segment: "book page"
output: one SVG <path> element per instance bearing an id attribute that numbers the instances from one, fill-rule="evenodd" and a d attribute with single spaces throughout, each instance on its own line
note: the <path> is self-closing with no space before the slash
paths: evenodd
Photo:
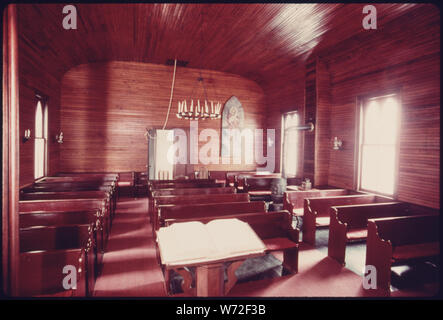
<path id="1" fill-rule="evenodd" d="M 206 224 L 206 228 L 217 248 L 220 256 L 228 257 L 243 254 L 264 252 L 266 248 L 264 244 L 251 227 L 247 223 L 237 219 L 220 219 L 214 220 Z"/>
<path id="2" fill-rule="evenodd" d="M 176 223 L 168 227 L 160 228 L 158 232 L 158 241 L 162 263 L 165 264 L 171 264 L 207 258 L 212 257 L 217 255 L 217 248 L 213 243 L 210 236 L 207 231 L 205 225 L 200 222 L 187 222 L 183 223 Z"/>

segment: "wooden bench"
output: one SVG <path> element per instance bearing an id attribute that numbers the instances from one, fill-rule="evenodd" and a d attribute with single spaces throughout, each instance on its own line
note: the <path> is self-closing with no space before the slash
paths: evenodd
<path id="1" fill-rule="evenodd" d="M 266 207 L 265 202 L 260 202 L 247 202 L 215 203 L 204 204 L 186 205 L 162 205 L 158 206 L 157 214 L 154 214 L 154 222 L 155 230 L 164 225 L 172 220 L 183 219 L 193 219 L 203 217 L 218 216 L 247 213 L 258 212 L 262 212 L 266 211 Z"/>
<path id="2" fill-rule="evenodd" d="M 176 182 L 172 183 L 167 183 L 151 185 L 147 188 L 149 188 L 149 193 L 152 194 L 152 192 L 156 190 L 167 189 L 178 189 L 197 188 L 218 188 L 225 187 L 225 183 L 223 182 L 218 183 L 214 182 L 195 182 L 191 183 L 187 182 L 185 183 Z"/>
<path id="3" fill-rule="evenodd" d="M 98 177 L 78 176 L 47 176 L 36 180 L 35 183 L 52 182 L 82 182 L 86 181 L 91 182 L 95 182 L 93 183 L 99 182 L 103 183 L 104 182 L 110 182 L 117 181 L 117 176 L 106 176 Z"/>
<path id="4" fill-rule="evenodd" d="M 373 219 L 368 219 L 368 231 L 366 255 L 366 265 L 371 265 L 375 267 L 377 272 L 377 289 L 381 289 L 390 292 L 391 272 L 391 266 L 407 262 L 408 261 L 432 257 L 439 256 L 440 252 L 439 243 L 439 215 L 427 215 L 400 217 L 396 217 Z"/>
<path id="5" fill-rule="evenodd" d="M 262 187 L 259 185 L 267 182 L 264 181 L 267 179 L 277 178 L 281 178 L 281 174 L 279 173 L 266 173 L 255 172 L 251 173 L 244 173 L 240 174 L 236 177 L 236 181 L 235 186 L 237 188 L 238 192 L 248 192 L 244 189 L 247 188 L 246 184 L 246 180 L 249 179 L 258 178 L 256 179 L 261 179 L 261 182 L 257 183 L 251 182 L 252 185 L 256 185 L 257 189 L 258 188 Z M 262 191 L 267 191 L 262 188 Z M 269 191 L 270 189 L 270 183 L 269 185 Z"/>
<path id="6" fill-rule="evenodd" d="M 189 195 L 167 196 L 161 196 L 152 198 L 150 202 L 150 213 L 157 212 L 157 208 L 159 205 L 176 204 L 174 205 L 197 204 L 211 203 L 234 202 L 249 202 L 250 200 L 248 194 L 241 194 L 233 193 L 231 194 L 224 194 L 194 195 Z"/>
<path id="7" fill-rule="evenodd" d="M 274 183 L 280 181 L 281 177 L 267 176 L 263 177 L 255 176 L 253 177 L 244 177 L 243 184 L 244 184 L 243 191 L 249 194 L 251 198 L 251 201 L 271 201 L 272 187 Z"/>
<path id="8" fill-rule="evenodd" d="M 360 204 L 375 203 L 392 202 L 392 199 L 371 194 L 362 194 L 358 195 L 338 196 L 333 197 L 313 198 L 304 199 L 304 207 L 303 224 L 302 228 L 303 242 L 315 245 L 315 233 L 317 227 L 329 226 L 330 220 L 330 208 L 333 206 Z"/>
<path id="9" fill-rule="evenodd" d="M 116 205 L 115 198 L 112 197 L 109 192 L 105 191 L 59 191 L 61 192 L 53 191 L 46 192 L 20 193 L 20 200 L 43 200 L 66 199 L 104 199 L 108 205 L 112 217 L 115 210 Z"/>
<path id="10" fill-rule="evenodd" d="M 224 187 L 222 188 L 192 188 L 176 189 L 172 188 L 166 189 L 159 189 L 152 192 L 151 196 L 154 197 L 162 196 L 179 195 L 197 195 L 220 194 L 229 194 L 236 193 L 236 189 L 232 187 Z"/>
<path id="11" fill-rule="evenodd" d="M 47 183 L 44 182 L 40 183 L 35 183 L 28 187 L 20 189 L 20 199 L 26 200 L 27 199 L 45 199 L 44 196 L 48 199 L 77 198 L 75 197 L 84 198 L 89 198 L 94 196 L 106 198 L 109 203 L 112 217 L 116 208 L 117 202 L 117 197 L 115 183 L 116 182 L 99 184 L 94 185 L 87 182 L 63 182 L 65 183 L 57 182 Z M 28 195 L 30 194 L 37 194 L 35 195 Z"/>
<path id="12" fill-rule="evenodd" d="M 96 244 L 95 248 L 96 264 L 96 279 L 101 270 L 104 251 L 104 235 L 103 228 L 100 227 L 101 223 L 100 211 L 94 210 L 86 210 L 82 211 L 41 211 L 23 212 L 19 213 L 19 228 L 28 228 L 36 226 L 61 226 L 89 224 L 93 224 L 94 230 L 93 228 L 94 239 Z"/>
<path id="13" fill-rule="evenodd" d="M 311 198 L 324 197 L 335 196 L 350 195 L 355 192 L 347 189 L 319 189 L 315 188 L 317 189 L 294 191 L 285 191 L 283 198 L 283 208 L 291 213 L 295 216 L 303 216 L 304 199 Z"/>
<path id="14" fill-rule="evenodd" d="M 148 174 L 145 172 L 135 172 L 134 187 L 134 193 L 136 197 L 141 193 L 143 195 L 148 195 L 148 182 L 149 182 L 148 178 Z"/>
<path id="15" fill-rule="evenodd" d="M 343 265 L 345 264 L 345 258 L 346 244 L 349 242 L 366 240 L 367 236 L 367 220 L 373 218 L 404 216 L 411 215 L 408 204 L 401 202 L 390 202 L 386 203 L 376 203 L 356 205 L 340 206 L 335 206 L 330 208 L 330 222 L 329 229 L 328 252 L 328 256 L 336 260 Z"/>
<path id="16" fill-rule="evenodd" d="M 116 204 L 116 198 L 111 196 L 110 192 L 100 191 L 63 191 L 59 192 L 44 192 L 24 193 L 20 193 L 20 200 L 26 201 L 37 200 L 52 200 L 63 199 L 67 200 L 72 199 L 91 199 L 104 200 L 106 205 L 109 216 L 106 221 L 109 225 L 109 229 L 112 224 L 112 220 L 115 216 Z"/>
<path id="17" fill-rule="evenodd" d="M 237 186 L 237 179 L 238 175 L 245 174 L 250 174 L 252 175 L 256 173 L 256 170 L 252 170 L 254 171 L 232 171 L 226 172 L 225 178 L 227 186 L 231 186 L 233 187 Z"/>
<path id="18" fill-rule="evenodd" d="M 200 182 L 205 183 L 215 183 L 216 181 L 215 179 L 209 178 L 207 179 L 180 179 L 160 180 L 149 180 L 148 183 L 149 184 L 154 186 L 159 184 L 170 183 L 177 183 L 175 182 L 182 183 L 196 183 Z"/>
<path id="19" fill-rule="evenodd" d="M 66 176 L 66 177 L 70 176 L 91 177 L 106 177 L 110 176 L 114 177 L 119 178 L 120 174 L 118 173 L 113 173 L 105 172 L 101 173 L 97 172 L 58 172 L 53 176 Z"/>
<path id="20" fill-rule="evenodd" d="M 61 181 L 48 182 L 44 181 L 45 182 L 41 182 L 35 183 L 30 186 L 21 189 L 22 192 L 30 192 L 43 191 L 52 189 L 56 188 L 61 191 L 65 191 L 86 190 L 86 191 L 101 190 L 107 191 L 115 188 L 115 181 L 107 181 L 103 182 L 97 181 L 78 181 L 74 182 L 66 181 L 65 182 Z"/>
<path id="21" fill-rule="evenodd" d="M 90 210 L 94 210 L 100 218 L 97 228 L 103 232 L 103 238 L 104 242 L 102 246 L 104 251 L 106 247 L 110 231 L 110 219 L 109 206 L 105 200 L 99 199 L 58 199 L 54 200 L 23 200 L 19 201 L 19 213 L 40 211 L 47 212 L 77 211 Z"/>
<path id="22" fill-rule="evenodd" d="M 95 246 L 94 239 L 92 236 L 92 225 L 88 224 L 82 224 L 84 225 L 48 227 L 40 226 L 20 229 L 20 275 L 19 292 L 20 296 L 30 296 L 49 295 L 66 291 L 63 287 L 63 278 L 67 275 L 63 273 L 63 268 L 68 265 L 75 266 L 77 273 L 77 290 L 70 289 L 72 296 L 91 296 L 94 288 L 95 260 L 93 247 Z"/>
<path id="23" fill-rule="evenodd" d="M 81 181 L 79 182 L 45 182 L 35 183 L 32 185 L 21 189 L 20 193 L 50 192 L 61 192 L 84 191 L 106 191 L 113 200 L 113 205 L 115 208 L 116 204 L 117 194 L 115 181 L 109 182 L 95 182 Z"/>

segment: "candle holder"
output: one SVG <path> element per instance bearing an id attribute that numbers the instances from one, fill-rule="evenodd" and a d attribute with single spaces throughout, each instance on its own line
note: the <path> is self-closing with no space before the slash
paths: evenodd
<path id="1" fill-rule="evenodd" d="M 186 100 L 178 101 L 178 110 L 176 114 L 177 118 L 181 119 L 190 120 L 204 120 L 208 119 L 215 120 L 221 118 L 221 103 L 217 102 L 215 105 L 212 100 L 209 104 L 207 100 L 204 101 L 204 105 L 200 105 L 200 100 L 197 100 L 197 103 L 195 107 L 194 106 L 193 100 L 191 100 L 190 111 L 187 110 L 187 104 Z M 211 105 L 210 112 L 209 111 L 209 105 Z"/>
<path id="2" fill-rule="evenodd" d="M 31 131 L 30 129 L 26 129 L 24 132 L 23 141 L 23 143 L 27 142 L 30 139 L 31 135 Z"/>

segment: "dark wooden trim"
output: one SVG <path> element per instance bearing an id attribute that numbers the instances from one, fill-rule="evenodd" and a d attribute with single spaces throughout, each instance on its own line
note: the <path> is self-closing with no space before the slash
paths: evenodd
<path id="1" fill-rule="evenodd" d="M 15 4 L 9 4 L 7 8 L 4 12 L 3 59 L 3 161 L 2 222 L 2 257 L 3 289 L 6 295 L 18 296 L 19 272 L 19 237 L 18 212 L 19 190 L 19 98 L 18 71 L 18 49 L 17 26 L 17 13 Z"/>

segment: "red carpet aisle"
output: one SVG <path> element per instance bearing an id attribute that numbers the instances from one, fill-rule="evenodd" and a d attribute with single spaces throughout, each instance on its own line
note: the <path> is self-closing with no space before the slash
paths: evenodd
<path id="1" fill-rule="evenodd" d="M 165 296 L 164 281 L 163 274 L 157 263 L 154 242 L 152 235 L 152 231 L 148 215 L 148 202 L 146 198 L 137 199 L 131 198 L 123 198 L 118 202 L 117 211 L 112 227 L 111 233 L 108 244 L 107 250 L 104 256 L 104 264 L 102 273 L 96 283 L 94 295 L 98 297 L 125 297 L 130 296 L 134 297 Z"/>

